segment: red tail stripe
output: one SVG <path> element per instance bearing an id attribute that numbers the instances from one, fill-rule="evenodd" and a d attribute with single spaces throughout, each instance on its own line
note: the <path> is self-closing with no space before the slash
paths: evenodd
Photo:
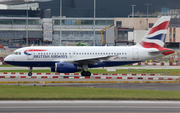
<path id="1" fill-rule="evenodd" d="M 140 44 L 141 45 L 145 48 L 162 48 L 162 47 L 155 43 L 149 42 L 147 42 L 141 41 Z"/>
<path id="2" fill-rule="evenodd" d="M 155 48 L 159 50 L 160 51 L 166 50 L 170 50 L 172 51 L 164 52 L 161 54 L 168 55 L 172 53 L 174 53 L 174 50 L 166 48 L 164 48 L 155 43 L 147 42 L 141 41 L 140 44 L 142 47 L 147 48 Z"/>
<path id="3" fill-rule="evenodd" d="M 157 26 L 152 28 L 149 32 L 148 35 L 151 34 L 152 34 L 157 31 L 159 30 L 163 30 L 168 29 L 169 23 L 169 21 L 166 21 L 162 23 Z"/>

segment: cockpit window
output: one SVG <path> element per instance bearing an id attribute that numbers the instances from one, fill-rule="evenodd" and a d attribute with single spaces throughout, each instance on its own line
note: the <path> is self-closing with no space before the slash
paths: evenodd
<path id="1" fill-rule="evenodd" d="M 13 52 L 12 55 L 21 55 L 21 52 Z"/>
<path id="2" fill-rule="evenodd" d="M 15 55 L 18 55 L 18 52 L 15 52 Z"/>

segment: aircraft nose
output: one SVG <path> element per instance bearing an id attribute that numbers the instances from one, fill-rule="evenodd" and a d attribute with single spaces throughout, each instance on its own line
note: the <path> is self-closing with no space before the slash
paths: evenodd
<path id="1" fill-rule="evenodd" d="M 5 60 L 3 61 L 7 63 L 9 60 L 10 62 L 10 60 L 9 56 L 7 56 L 3 59 Z"/>

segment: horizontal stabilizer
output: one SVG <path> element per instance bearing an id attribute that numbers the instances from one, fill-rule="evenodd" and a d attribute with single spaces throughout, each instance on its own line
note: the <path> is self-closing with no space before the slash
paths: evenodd
<path id="1" fill-rule="evenodd" d="M 148 53 L 152 55 L 161 54 L 167 55 L 175 52 L 174 51 L 174 50 L 166 48 L 162 48 L 156 51 L 151 51 Z"/>

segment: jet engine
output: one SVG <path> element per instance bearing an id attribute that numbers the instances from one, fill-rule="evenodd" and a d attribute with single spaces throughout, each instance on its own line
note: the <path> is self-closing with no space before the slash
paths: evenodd
<path id="1" fill-rule="evenodd" d="M 77 66 L 76 64 L 68 63 L 55 63 L 55 67 L 51 67 L 51 71 L 53 72 L 62 73 L 72 73 L 77 72 L 82 70 L 82 67 Z"/>

